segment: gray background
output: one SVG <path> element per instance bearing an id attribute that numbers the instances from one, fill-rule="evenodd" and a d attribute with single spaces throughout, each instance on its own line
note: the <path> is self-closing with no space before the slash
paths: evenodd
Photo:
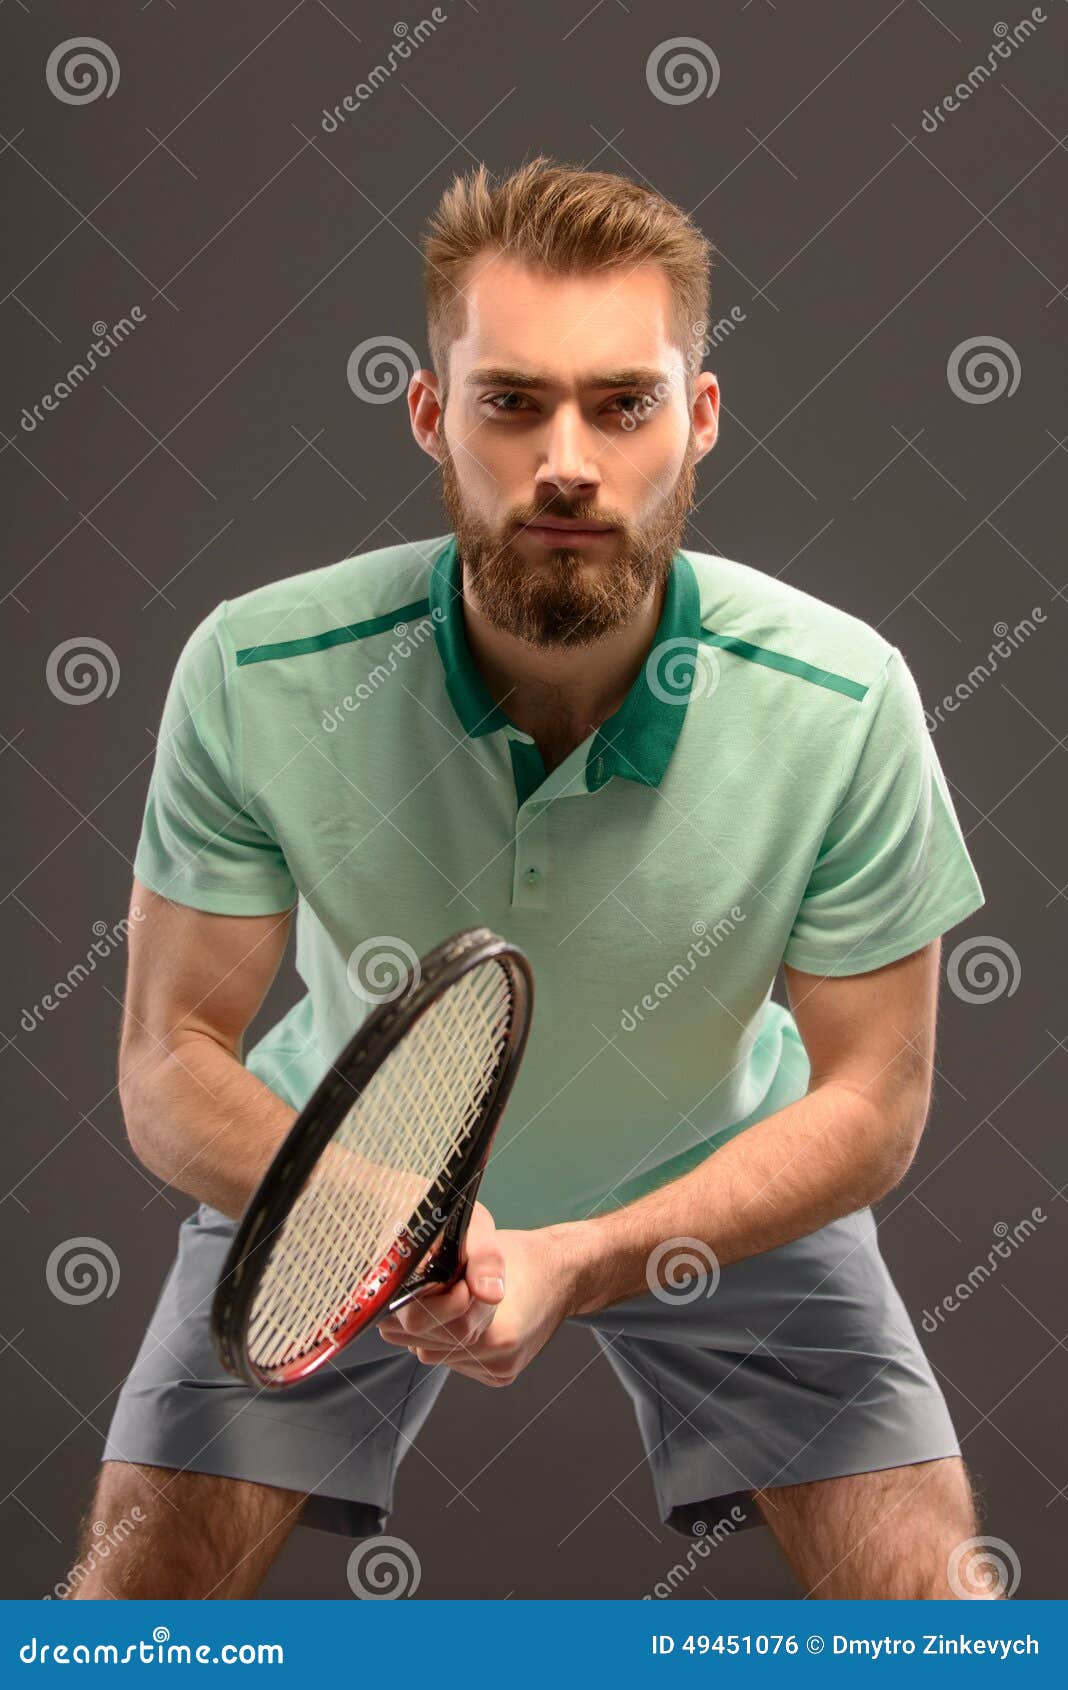
<path id="1" fill-rule="evenodd" d="M 1023 1596 L 1057 1596 L 1066 1513 L 1064 1304 L 1064 670 L 1064 377 L 1057 358 L 1064 335 L 1063 5 L 932 135 L 921 118 L 986 55 L 1007 12 L 984 2 L 639 4 L 446 5 L 447 20 L 335 135 L 318 122 L 388 51 L 400 13 L 366 6 L 276 3 L 52 6 L 14 0 L 0 14 L 4 125 L 2 502 L 6 514 L 2 1044 L 6 1120 L 0 1143 L 6 1293 L 1 1317 L 4 1595 L 44 1595 L 64 1573 L 112 1403 L 167 1268 L 186 1200 L 161 1190 L 128 1152 L 113 1081 L 124 958 L 119 950 L 31 1032 L 21 1018 L 123 913 L 164 685 L 184 637 L 218 599 L 355 551 L 443 531 L 433 469 L 411 441 L 403 403 L 363 404 L 345 380 L 349 352 L 367 337 L 400 336 L 426 357 L 417 244 L 426 218 L 453 173 L 482 159 L 500 171 L 535 151 L 645 179 L 692 211 L 719 248 L 714 315 L 746 314 L 709 361 L 724 385 L 723 437 L 703 466 L 689 544 L 754 563 L 868 620 L 904 651 L 930 707 L 969 675 L 995 635 L 1039 607 L 1046 619 L 937 731 L 936 743 L 989 903 L 949 940 L 1001 956 L 969 1000 L 945 986 L 933 1117 L 912 1174 L 883 1206 L 882 1245 L 918 1321 L 1036 1204 L 1049 1219 L 926 1341 L 988 1504 L 987 1528 L 1020 1557 Z M 642 1596 L 687 1547 L 658 1523 L 628 1404 L 584 1331 L 565 1331 L 510 1392 L 453 1379 L 401 1477 L 393 1529 L 419 1553 L 423 1596 Z M 793 1594 L 767 1533 L 754 1530 L 716 1548 L 678 1590 L 683 1597 Z M 263 1594 L 348 1597 L 346 1540 L 298 1529 Z M 114 93 L 74 106 L 54 97 L 44 72 L 52 48 L 82 33 L 105 39 L 121 66 Z M 75 1305 L 49 1294 L 45 1263 L 56 1244 L 86 1234 L 106 1243 L 122 1268 L 112 1295 Z M 695 36 L 715 52 L 722 75 L 713 95 L 671 105 L 650 92 L 645 64 L 663 40 Z M 118 687 L 82 707 L 57 698 L 45 675 L 56 646 L 87 635 L 109 646 Z M 19 418 L 87 350 L 95 321 L 113 322 L 139 304 L 145 323 L 31 434 Z M 1007 342 L 1022 374 L 1014 394 L 958 396 L 946 376 L 955 348 L 975 336 Z M 294 996 L 291 970 L 271 998 L 271 1018 Z"/>

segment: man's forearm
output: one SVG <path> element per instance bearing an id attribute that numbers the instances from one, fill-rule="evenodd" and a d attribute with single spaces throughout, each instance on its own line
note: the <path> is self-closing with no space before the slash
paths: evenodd
<path id="1" fill-rule="evenodd" d="M 297 1113 L 243 1066 L 236 1057 L 210 1037 L 190 1034 L 162 1059 L 134 1054 L 125 1065 L 121 1090 L 130 1143 L 143 1164 L 165 1182 L 234 1218 L 239 1217 Z"/>
<path id="2" fill-rule="evenodd" d="M 611 1214 L 550 1229 L 560 1250 L 561 1269 L 572 1281 L 571 1313 L 588 1313 L 651 1289 L 647 1275 L 650 1258 L 658 1246 L 671 1239 L 695 1239 L 708 1246 L 721 1266 L 775 1248 L 878 1199 L 901 1178 L 913 1154 L 923 1122 L 914 1115 L 895 1122 L 863 1095 L 829 1082 L 737 1135 L 685 1176 Z"/>

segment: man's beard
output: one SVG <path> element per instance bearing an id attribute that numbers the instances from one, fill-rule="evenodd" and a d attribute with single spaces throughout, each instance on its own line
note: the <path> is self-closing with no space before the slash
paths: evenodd
<path id="1" fill-rule="evenodd" d="M 622 520 L 619 513 L 597 510 L 561 495 L 550 503 L 515 509 L 499 528 L 487 526 L 471 510 L 461 494 L 454 463 L 442 431 L 442 499 L 452 529 L 456 536 L 465 580 L 479 609 L 496 628 L 536 646 L 573 647 L 588 645 L 625 624 L 666 581 L 694 498 L 696 451 L 692 433 L 678 479 L 653 516 L 638 528 Z M 517 528 L 542 516 L 610 524 L 616 529 L 608 544 L 615 548 L 602 558 L 566 544 L 546 550 L 544 561 L 533 565 L 510 541 Z"/>

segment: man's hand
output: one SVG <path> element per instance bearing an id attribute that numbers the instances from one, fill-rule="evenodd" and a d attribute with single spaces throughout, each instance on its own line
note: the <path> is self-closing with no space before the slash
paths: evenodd
<path id="1" fill-rule="evenodd" d="M 443 1364 L 491 1388 L 510 1384 L 541 1349 L 571 1311 L 572 1278 L 565 1266 L 565 1251 L 554 1244 L 554 1230 L 497 1231 L 488 1210 L 476 1203 L 467 1239 L 467 1262 L 464 1278 L 447 1292 L 428 1292 L 377 1325 L 383 1340 L 411 1350 L 425 1365 Z"/>

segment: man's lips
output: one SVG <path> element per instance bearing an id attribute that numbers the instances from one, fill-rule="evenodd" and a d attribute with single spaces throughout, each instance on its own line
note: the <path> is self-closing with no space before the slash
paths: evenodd
<path id="1" fill-rule="evenodd" d="M 525 524 L 525 529 L 547 533 L 552 533 L 567 536 L 591 536 L 611 533 L 615 531 L 610 525 L 594 523 L 568 522 L 558 519 L 546 518 Z"/>

